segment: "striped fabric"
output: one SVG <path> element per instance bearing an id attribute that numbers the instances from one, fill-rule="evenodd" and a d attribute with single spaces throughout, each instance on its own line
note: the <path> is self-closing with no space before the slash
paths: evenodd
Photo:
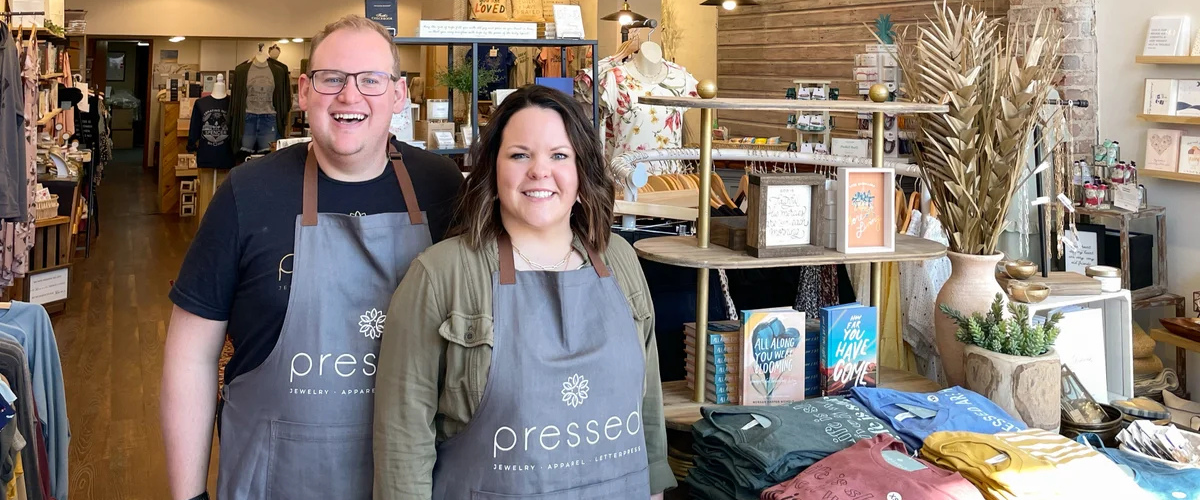
<path id="1" fill-rule="evenodd" d="M 1110 460 L 1090 448 L 1053 433 L 1038 428 L 1023 431 L 1000 433 L 993 435 L 963 432 L 939 432 L 929 435 L 921 451 L 922 457 L 940 466 L 957 471 L 978 487 L 987 500 L 1081 499 L 1108 499 L 1137 500 L 1154 498 L 1135 484 L 1130 477 Z"/>

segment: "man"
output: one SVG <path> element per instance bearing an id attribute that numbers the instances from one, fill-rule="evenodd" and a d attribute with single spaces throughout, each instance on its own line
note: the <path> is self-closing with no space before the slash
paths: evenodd
<path id="1" fill-rule="evenodd" d="M 219 421 L 220 461 L 218 496 L 221 500 L 330 498 L 370 499 L 373 468 L 370 445 L 376 356 L 390 298 L 413 258 L 445 233 L 462 176 L 450 160 L 389 139 L 390 117 L 406 104 L 406 89 L 399 81 L 399 55 L 384 27 L 359 16 L 349 16 L 328 25 L 311 40 L 311 71 L 299 78 L 299 106 L 306 111 L 314 141 L 291 147 L 235 168 L 215 195 L 187 255 L 170 297 L 175 305 L 165 346 L 161 409 L 169 479 L 174 499 L 204 498 L 216 404 L 218 360 L 227 333 L 236 349 L 226 368 Z"/>

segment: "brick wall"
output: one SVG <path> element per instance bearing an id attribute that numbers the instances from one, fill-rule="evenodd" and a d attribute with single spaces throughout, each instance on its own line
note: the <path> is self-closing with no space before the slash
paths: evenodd
<path id="1" fill-rule="evenodd" d="M 1010 0 L 1009 23 L 1032 23 L 1040 9 L 1048 9 L 1063 26 L 1064 39 L 1062 43 L 1062 72 L 1055 83 L 1065 99 L 1083 99 L 1089 102 L 1089 108 L 1077 108 L 1072 111 L 1072 131 L 1078 153 L 1090 152 L 1091 145 L 1096 143 L 1098 131 L 1097 48 L 1095 29 L 1096 17 L 1095 0 Z"/>

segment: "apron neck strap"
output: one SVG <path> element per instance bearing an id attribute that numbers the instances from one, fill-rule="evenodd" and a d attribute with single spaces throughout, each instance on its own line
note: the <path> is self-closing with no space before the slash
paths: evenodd
<path id="1" fill-rule="evenodd" d="M 500 285 L 512 285 L 516 283 L 516 273 L 513 247 L 510 237 L 506 232 L 502 232 L 499 236 L 497 242 L 499 257 Z M 606 278 L 610 276 L 610 272 L 608 268 L 596 251 L 587 245 L 586 250 L 593 268 L 600 278 Z"/>
<path id="2" fill-rule="evenodd" d="M 424 224 L 424 218 L 419 206 L 411 178 L 404 163 L 402 155 L 389 139 L 388 157 L 395 172 L 401 189 L 411 224 L 416 225 Z M 302 219 L 302 226 L 317 226 L 317 207 L 318 161 L 310 144 L 305 165 L 303 188 Z"/>

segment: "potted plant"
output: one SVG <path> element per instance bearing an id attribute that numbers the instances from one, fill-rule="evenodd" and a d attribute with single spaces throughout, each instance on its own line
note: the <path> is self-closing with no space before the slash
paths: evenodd
<path id="1" fill-rule="evenodd" d="M 904 34 L 896 39 L 897 59 L 904 76 L 904 93 L 915 102 L 948 104 L 948 113 L 912 115 L 918 126 L 920 140 L 915 141 L 915 156 L 949 241 L 950 276 L 935 301 L 969 314 L 986 310 L 992 297 L 1003 291 L 994 278 L 995 268 L 1002 256 L 996 249 L 1007 223 L 1006 216 L 1015 193 L 1032 174 L 1026 172 L 1028 147 L 1036 121 L 1060 67 L 1061 26 L 1041 10 L 1034 24 L 1005 23 L 1005 19 L 992 19 L 969 5 L 953 6 L 943 2 L 928 23 L 920 25 L 915 42 Z M 956 340 L 954 322 L 945 314 L 935 314 L 935 339 L 950 385 L 963 384 L 963 345 Z"/>
<path id="2" fill-rule="evenodd" d="M 459 109 L 466 109 L 465 118 L 456 116 L 455 122 L 467 121 L 470 126 L 470 104 L 474 102 L 471 98 L 472 84 L 472 68 L 468 60 L 457 64 L 453 68 L 439 71 L 434 77 L 437 84 L 448 88 L 462 98 L 461 102 L 467 105 L 461 107 L 455 106 L 455 114 L 457 115 Z M 497 80 L 495 70 L 479 68 L 477 79 L 478 88 L 483 89 Z"/>
<path id="3" fill-rule="evenodd" d="M 1009 316 L 1005 318 L 1004 295 L 997 293 L 987 314 L 977 312 L 968 316 L 944 304 L 939 305 L 942 312 L 957 325 L 956 339 L 964 344 L 965 387 L 986 397 L 1029 426 L 1057 432 L 1060 422 L 1061 377 L 1059 357 L 1052 347 L 1059 333 L 1057 323 L 1062 319 L 1062 313 L 1056 313 L 1041 324 L 1031 325 L 1028 307 L 1008 301 L 1007 309 Z"/>

